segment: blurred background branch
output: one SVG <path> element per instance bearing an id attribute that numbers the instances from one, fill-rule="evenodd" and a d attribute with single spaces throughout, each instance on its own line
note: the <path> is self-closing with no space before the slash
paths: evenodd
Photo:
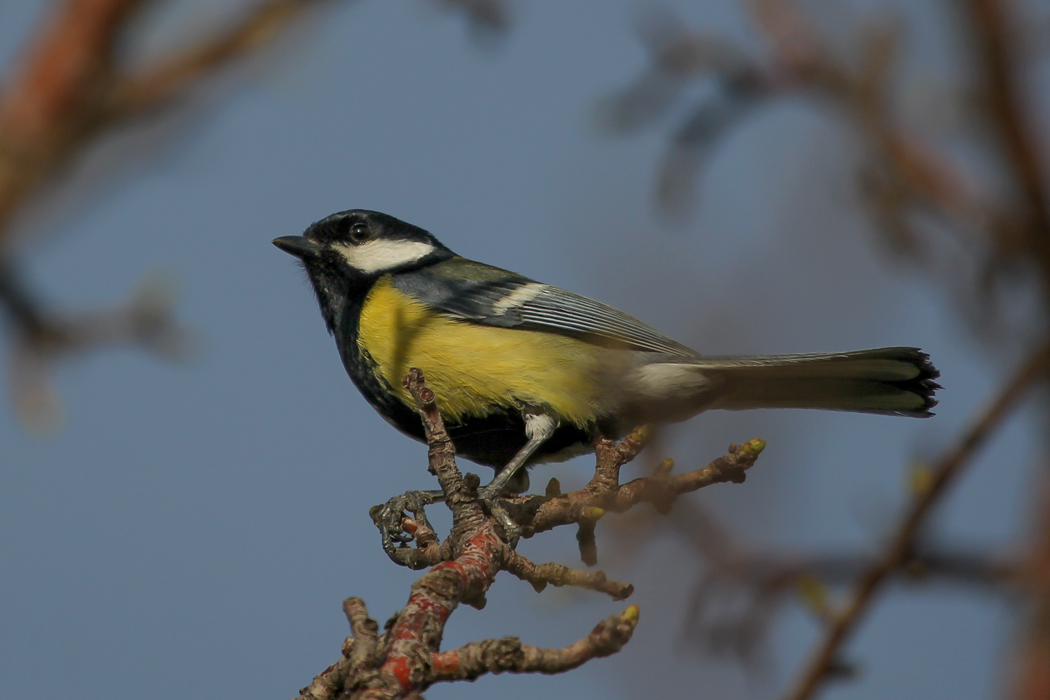
<path id="1" fill-rule="evenodd" d="M 0 96 L 0 298 L 17 344 L 13 373 L 13 390 L 22 417 L 30 427 L 45 428 L 57 418 L 59 401 L 47 381 L 50 365 L 59 358 L 106 346 L 132 344 L 173 357 L 183 354 L 189 338 L 175 320 L 169 299 L 157 304 L 161 291 L 148 289 L 142 298 L 105 313 L 52 311 L 19 277 L 17 244 L 11 233 L 15 219 L 30 200 L 47 196 L 48 187 L 105 134 L 134 120 L 155 119 L 174 103 L 191 98 L 196 88 L 232 65 L 265 48 L 296 24 L 302 15 L 335 0 L 271 0 L 246 5 L 238 18 L 203 31 L 204 38 L 189 38 L 163 58 L 143 65 L 128 65 L 121 54 L 129 36 L 136 31 L 136 18 L 148 6 L 162 3 L 139 0 L 57 0 L 53 1 L 42 25 L 27 44 Z M 479 32 L 498 33 L 507 28 L 507 8 L 498 0 L 433 0 L 437 4 L 462 12 Z"/>
<path id="2" fill-rule="evenodd" d="M 885 569 L 885 558 L 859 551 L 825 552 L 821 553 L 760 551 L 731 534 L 726 524 L 696 502 L 680 501 L 666 519 L 654 513 L 634 514 L 617 524 L 617 534 L 631 542 L 627 551 L 635 557 L 634 547 L 644 546 L 657 530 L 665 530 L 689 543 L 696 556 L 705 563 L 705 569 L 694 584 L 683 617 L 682 638 L 696 645 L 704 653 L 735 660 L 754 671 L 762 671 L 768 662 L 770 628 L 785 606 L 793 602 L 802 606 L 825 630 L 838 620 L 833 601 L 835 593 L 856 583 L 868 572 Z M 919 589 L 946 586 L 959 587 L 1013 601 L 1020 594 L 1027 574 L 1018 555 L 1006 555 L 974 546 L 943 543 L 929 533 L 912 541 L 906 558 L 888 572 L 882 586 L 892 581 Z M 841 655 L 828 668 L 845 676 L 851 665 Z"/>
<path id="3" fill-rule="evenodd" d="M 687 115 L 674 130 L 657 179 L 656 200 L 662 212 L 681 218 L 693 200 L 696 176 L 718 141 L 756 107 L 797 96 L 832 116 L 846 118 L 867 144 L 867 156 L 858 168 L 858 182 L 888 249 L 923 265 L 952 263 L 938 232 L 945 230 L 981 260 L 977 280 L 988 293 L 993 282 L 1015 284 L 1017 260 L 1026 257 L 1039 263 L 1043 278 L 1048 274 L 1046 219 L 1040 141 L 1033 133 L 1023 110 L 1024 64 L 1014 54 L 1028 55 L 1009 29 L 1020 20 L 1007 18 L 999 0 L 976 1 L 965 4 L 973 29 L 979 70 L 973 88 L 988 117 L 985 128 L 973 138 L 992 141 L 1002 151 L 1004 172 L 1012 178 L 1015 196 L 1002 196 L 980 186 L 978 178 L 942 147 L 913 133 L 897 115 L 896 59 L 902 50 L 902 26 L 895 20 L 863 20 L 848 32 L 856 38 L 847 52 L 833 48 L 795 0 L 747 0 L 755 29 L 764 43 L 764 52 L 746 51 L 725 38 L 692 31 L 667 11 L 655 11 L 644 17 L 640 30 L 651 55 L 650 67 L 632 85 L 602 103 L 602 121 L 607 127 L 625 134 L 656 122 L 685 98 L 686 88 L 697 82 L 712 82 L 714 89 L 685 110 Z M 1002 322 L 984 313 L 980 323 Z M 932 214 L 937 226 L 919 225 Z"/>
<path id="4" fill-rule="evenodd" d="M 264 46 L 308 8 L 325 0 L 271 0 L 248 11 L 240 20 L 156 66 L 143 69 L 121 63 L 120 49 L 145 3 L 138 0 L 65 0 L 53 3 L 44 24 L 29 43 L 0 97 L 0 303 L 4 306 L 17 348 L 11 370 L 13 392 L 24 421 L 32 427 L 45 428 L 57 419 L 59 402 L 47 379 L 53 361 L 111 345 L 132 344 L 173 358 L 184 354 L 188 337 L 172 315 L 171 300 L 155 284 L 147 283 L 142 293 L 123 306 L 106 312 L 60 312 L 52 310 L 20 279 L 12 223 L 27 201 L 46 194 L 46 188 L 106 132 L 133 118 L 143 118 L 175 99 L 187 97 L 193 87 L 235 61 Z"/>
<path id="5" fill-rule="evenodd" d="M 745 0 L 761 48 L 749 50 L 724 37 L 693 31 L 667 10 L 655 10 L 644 16 L 639 28 L 651 62 L 639 78 L 601 105 L 602 124 L 624 135 L 660 121 L 681 106 L 686 114 L 673 129 L 657 177 L 657 209 L 682 221 L 697 194 L 697 176 L 720 140 L 758 108 L 792 96 L 851 123 L 865 145 L 865 157 L 858 167 L 858 186 L 886 249 L 933 277 L 957 286 L 962 270 L 975 271 L 959 307 L 978 335 L 1015 348 L 1040 347 L 1045 338 L 1050 307 L 1050 231 L 1044 143 L 1035 126 L 1043 122 L 1036 101 L 1028 94 L 1033 57 L 1040 53 L 1026 43 L 1027 6 L 1002 0 L 970 0 L 955 7 L 973 67 L 970 90 L 983 120 L 968 137 L 998 154 L 996 174 L 981 177 L 938 142 L 917 135 L 899 116 L 898 60 L 903 48 L 903 26 L 897 19 L 860 21 L 847 32 L 856 42 L 833 42 L 800 0 Z M 853 676 L 842 649 L 883 585 L 895 573 L 915 567 L 931 576 L 1029 593 L 1032 614 L 1027 653 L 1022 655 L 1021 698 L 1050 697 L 1050 602 L 1045 571 L 1045 511 L 1030 565 L 923 545 L 920 536 L 935 503 L 974 450 L 999 429 L 1006 411 L 1045 373 L 1047 350 L 1041 348 L 1004 384 L 996 401 L 928 473 L 911 506 L 903 511 L 883 554 L 874 560 L 864 556 L 741 558 L 711 518 L 693 510 L 678 522 L 691 533 L 703 522 L 702 552 L 712 571 L 697 587 L 689 619 L 712 640 L 733 640 L 729 645 L 746 657 L 754 651 L 785 591 L 800 585 L 799 594 L 821 613 L 826 635 L 787 697 L 796 700 L 814 697 L 826 679 Z M 747 581 L 743 614 L 716 623 L 703 622 L 704 612 L 717 607 L 719 581 Z M 822 586 L 843 581 L 857 581 L 847 603 L 840 610 L 826 601 Z M 1016 314 L 1016 299 L 999 300 L 999 288 L 1027 288 L 1033 313 Z M 698 102 L 688 102 L 687 93 L 697 83 L 710 85 Z M 1020 315 L 1006 342 L 1000 334 Z M 1007 181 L 1005 192 L 991 185 L 997 177 Z M 960 267 L 958 251 L 971 260 Z"/>
<path id="6" fill-rule="evenodd" d="M 878 561 L 863 572 L 849 601 L 840 611 L 829 613 L 830 623 L 824 640 L 801 675 L 797 687 L 788 694 L 789 700 L 804 700 L 814 696 L 823 683 L 845 665 L 841 658 L 842 649 L 869 609 L 874 597 L 893 572 L 912 560 L 918 537 L 934 507 L 974 454 L 1000 426 L 1008 413 L 1036 382 L 1044 379 L 1050 357 L 1050 348 L 1042 348 L 1027 361 L 953 447 L 932 467 L 928 481 L 902 516 L 899 524 Z"/>

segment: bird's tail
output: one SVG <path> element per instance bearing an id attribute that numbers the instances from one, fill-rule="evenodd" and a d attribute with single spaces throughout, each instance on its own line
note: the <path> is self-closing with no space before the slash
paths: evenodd
<path id="1" fill-rule="evenodd" d="M 704 357 L 691 364 L 703 375 L 707 388 L 704 409 L 801 408 L 833 410 L 919 417 L 928 417 L 937 402 L 933 395 L 940 386 L 934 381 L 940 373 L 929 361 L 928 355 L 915 348 L 892 347 L 842 353 L 731 357 Z"/>

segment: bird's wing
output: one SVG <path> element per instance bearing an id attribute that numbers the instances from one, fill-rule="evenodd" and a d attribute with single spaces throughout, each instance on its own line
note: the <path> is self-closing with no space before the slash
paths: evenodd
<path id="1" fill-rule="evenodd" d="M 419 270 L 394 276 L 394 285 L 401 291 L 442 312 L 463 320 L 490 326 L 546 331 L 582 338 L 592 342 L 631 349 L 696 357 L 695 351 L 667 337 L 635 318 L 612 307 L 571 292 L 535 281 L 512 272 L 457 257 Z"/>

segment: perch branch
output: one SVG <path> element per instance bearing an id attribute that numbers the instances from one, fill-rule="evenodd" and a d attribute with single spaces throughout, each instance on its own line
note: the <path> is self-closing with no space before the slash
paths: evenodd
<path id="1" fill-rule="evenodd" d="M 472 643 L 444 653 L 439 647 L 446 621 L 462 602 L 480 609 L 485 603 L 485 595 L 499 571 L 508 571 L 540 591 L 548 585 L 570 585 L 604 593 L 619 600 L 632 594 L 632 585 L 611 581 L 602 571 L 580 571 L 555 563 L 537 564 L 513 551 L 518 538 L 509 536 L 506 523 L 494 512 L 505 505 L 511 528 L 519 525 L 530 534 L 559 525 L 589 526 L 593 545 L 593 526 L 607 510 L 626 510 L 637 503 L 652 502 L 666 509 L 676 496 L 721 481 L 740 482 L 764 445 L 759 439 L 731 449 L 729 454 L 694 472 L 671 476 L 671 460 L 666 460 L 652 477 L 619 484 L 619 469 L 641 452 L 650 432 L 639 428 L 620 441 L 596 439 L 596 471 L 588 486 L 578 492 L 562 495 L 553 479 L 544 496 L 511 497 L 490 505 L 479 498 L 477 475 L 462 475 L 456 464 L 454 446 L 446 430 L 433 392 L 427 387 L 421 370 L 411 369 L 404 381 L 422 420 L 428 447 L 428 467 L 440 484 L 444 501 L 452 512 L 453 522 L 449 537 L 440 545 L 422 510 L 434 498 L 401 497 L 391 500 L 401 510 L 372 511 L 382 531 L 390 513 L 396 514 L 403 529 L 414 535 L 415 545 L 388 546 L 394 561 L 410 567 L 431 566 L 430 570 L 414 583 L 406 606 L 393 617 L 381 635 L 359 599 L 349 599 L 344 607 L 354 635 L 343 644 L 343 658 L 318 675 L 300 694 L 306 700 L 332 700 L 336 697 L 385 698 L 416 697 L 433 682 L 473 679 L 485 673 L 516 672 L 560 673 L 576 667 L 590 659 L 615 653 L 629 640 L 639 616 L 635 605 L 599 624 L 587 637 L 563 649 L 539 649 L 510 638 Z"/>
<path id="2" fill-rule="evenodd" d="M 354 636 L 343 645 L 343 658 L 318 675 L 301 693 L 300 698 L 327 700 L 345 694 L 357 698 L 390 698 L 415 697 L 435 681 L 474 678 L 484 673 L 505 671 L 557 673 L 574 668 L 590 659 L 615 653 L 628 641 L 639 618 L 636 605 L 598 625 L 589 636 L 562 650 L 546 650 L 521 644 L 516 640 L 489 640 L 442 653 L 439 648 L 445 623 L 461 602 L 480 608 L 485 604 L 485 594 L 500 570 L 508 570 L 538 586 L 540 582 L 558 585 L 578 585 L 621 598 L 631 593 L 631 586 L 608 581 L 603 573 L 576 572 L 557 565 L 537 565 L 516 554 L 506 540 L 498 519 L 484 508 L 477 494 L 478 477 L 469 474 L 464 477 L 456 466 L 454 447 L 445 428 L 432 391 L 426 385 L 422 372 L 413 368 L 404 380 L 423 421 L 428 447 L 428 466 L 440 483 L 446 504 L 452 510 L 453 524 L 448 540 L 436 548 L 428 533 L 427 551 L 449 552 L 449 558 L 439 562 L 413 584 L 407 604 L 390 621 L 385 632 L 377 637 L 378 628 L 359 599 L 350 598 L 343 606 Z M 625 455 L 637 450 L 632 442 L 624 441 L 621 453 Z M 410 519 L 418 532 L 431 530 L 420 527 L 424 517 Z"/>

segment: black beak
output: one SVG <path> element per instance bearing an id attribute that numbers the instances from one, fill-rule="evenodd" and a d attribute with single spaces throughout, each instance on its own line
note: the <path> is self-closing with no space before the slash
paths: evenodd
<path id="1" fill-rule="evenodd" d="M 299 236 L 286 236 L 274 239 L 272 243 L 281 250 L 300 259 L 305 260 L 317 257 L 320 253 L 322 247 L 317 243 L 307 238 Z"/>

